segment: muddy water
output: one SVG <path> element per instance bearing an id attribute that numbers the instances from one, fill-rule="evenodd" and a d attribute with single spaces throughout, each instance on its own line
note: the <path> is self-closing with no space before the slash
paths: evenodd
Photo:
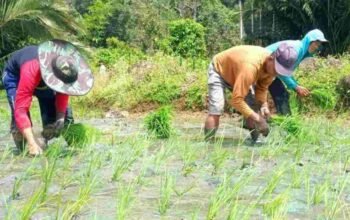
<path id="1" fill-rule="evenodd" d="M 33 211 L 33 219 L 52 219 L 63 215 L 65 208 L 72 207 L 79 197 L 79 193 L 90 181 L 94 182 L 90 193 L 82 203 L 81 208 L 74 219 L 116 219 L 118 212 L 117 204 L 121 204 L 118 197 L 122 189 L 131 184 L 137 177 L 141 178 L 133 190 L 131 206 L 127 212 L 126 219 L 206 219 L 210 200 L 222 182 L 225 174 L 232 184 L 239 182 L 240 177 L 249 179 L 241 188 L 235 197 L 238 207 L 238 220 L 246 214 L 248 219 L 262 219 L 271 218 L 263 208 L 277 197 L 285 192 L 287 200 L 280 206 L 285 219 L 324 219 L 334 197 L 338 197 L 342 205 L 335 218 L 342 218 L 348 204 L 347 195 L 350 191 L 349 186 L 341 187 L 341 180 L 348 178 L 343 168 L 347 166 L 342 159 L 331 162 L 330 158 L 315 153 L 321 146 L 305 153 L 301 160 L 296 163 L 294 155 L 296 146 L 282 146 L 276 140 L 276 146 L 269 145 L 269 139 L 262 139 L 262 144 L 253 146 L 249 143 L 249 133 L 241 128 L 238 118 L 222 117 L 217 141 L 213 143 L 203 143 L 202 126 L 205 114 L 175 115 L 174 137 L 169 140 L 144 140 L 143 116 L 131 116 L 127 118 L 113 118 L 81 120 L 99 129 L 103 134 L 103 138 L 90 149 L 77 152 L 71 156 L 62 156 L 56 160 L 57 165 L 45 201 Z M 0 171 L 0 220 L 9 214 L 11 219 L 18 219 L 35 192 L 42 186 L 42 171 L 46 164 L 46 160 L 52 161 L 52 158 L 31 158 L 13 155 L 8 149 L 12 147 L 9 135 L 5 132 L 7 128 L 2 124 L 0 128 L 1 132 L 0 147 Z M 116 158 L 124 152 L 123 157 L 128 158 L 128 152 L 119 149 L 133 147 L 135 143 L 148 146 L 143 152 L 125 171 L 119 181 L 112 181 Z M 163 216 L 158 211 L 161 185 L 166 172 L 172 180 L 170 203 L 167 211 Z M 184 176 L 183 163 L 180 150 L 184 143 L 194 149 L 195 158 L 191 164 L 191 171 Z M 327 205 L 324 199 L 318 204 L 312 204 L 311 194 L 315 191 L 316 185 L 329 180 L 327 197 Z M 295 168 L 295 173 L 309 173 L 298 186 L 292 186 L 293 174 L 291 167 Z M 224 161 L 218 170 L 214 172 L 215 155 L 226 152 Z M 230 208 L 223 205 L 219 210 L 216 219 L 226 219 Z M 271 192 L 262 197 L 266 188 L 274 177 L 278 180 Z M 14 197 L 10 197 L 16 182 L 20 182 Z M 163 157 L 163 161 L 156 163 L 157 157 Z M 341 149 L 347 156 L 346 146 Z M 54 144 L 59 144 L 63 141 L 58 139 Z M 280 176 L 276 175 L 279 171 L 283 172 Z M 95 164 L 93 158 L 97 158 Z"/>

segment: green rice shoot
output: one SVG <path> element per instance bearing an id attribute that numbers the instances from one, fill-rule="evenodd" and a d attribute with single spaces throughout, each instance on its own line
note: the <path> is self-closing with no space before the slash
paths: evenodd
<path id="1" fill-rule="evenodd" d="M 301 119 L 297 116 L 285 116 L 273 115 L 275 116 L 271 117 L 271 124 L 276 125 L 282 128 L 290 134 L 294 136 L 298 136 L 301 132 L 302 128 L 302 123 Z"/>
<path id="2" fill-rule="evenodd" d="M 99 133 L 97 129 L 88 125 L 82 124 L 83 123 L 78 123 L 76 124 L 72 124 L 66 127 L 63 132 L 62 135 L 69 146 L 72 147 L 83 148 L 97 141 L 99 137 Z"/>
<path id="3" fill-rule="evenodd" d="M 170 106 L 164 106 L 160 108 L 155 112 L 153 112 L 147 115 L 145 119 L 145 124 L 148 131 L 150 133 L 154 135 L 158 138 L 165 139 L 170 137 L 172 128 L 171 129 L 172 114 L 172 110 Z"/>
<path id="4" fill-rule="evenodd" d="M 335 108 L 336 102 L 336 97 L 331 92 L 324 89 L 316 89 L 311 91 L 311 97 L 312 101 L 315 105 L 316 106 L 322 109 L 329 110 L 331 110 Z"/>

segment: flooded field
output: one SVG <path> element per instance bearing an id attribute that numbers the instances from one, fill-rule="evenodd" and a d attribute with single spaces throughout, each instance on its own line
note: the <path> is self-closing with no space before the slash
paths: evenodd
<path id="1" fill-rule="evenodd" d="M 8 132 L 8 115 L 6 106 L 2 99 L 0 113 L 0 219 L 240 219 L 350 219 L 350 194 L 349 179 L 350 133 L 347 125 L 338 120 L 330 120 L 323 117 L 305 119 L 305 130 L 307 134 L 297 138 L 287 137 L 285 131 L 274 126 L 269 137 L 261 140 L 259 144 L 251 145 L 248 132 L 240 128 L 241 124 L 238 118 L 224 117 L 216 141 L 209 143 L 204 142 L 201 128 L 206 113 L 176 113 L 174 120 L 174 135 L 168 140 L 159 140 L 148 137 L 143 126 L 144 115 L 114 116 L 103 119 L 76 119 L 79 121 L 96 127 L 103 134 L 99 141 L 83 149 L 69 149 L 63 139 L 59 138 L 52 141 L 44 156 L 37 158 L 30 158 L 21 154 L 17 156 Z M 40 122 L 36 120 L 36 131 L 40 133 Z"/>

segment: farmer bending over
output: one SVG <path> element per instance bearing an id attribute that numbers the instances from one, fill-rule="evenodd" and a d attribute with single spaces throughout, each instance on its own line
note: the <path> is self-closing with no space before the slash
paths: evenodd
<path id="1" fill-rule="evenodd" d="M 33 95 L 38 98 L 43 128 L 43 134 L 47 134 L 46 130 L 51 130 L 54 132 L 50 135 L 46 135 L 46 141 L 54 136 L 59 134 L 64 125 L 65 121 L 73 120 L 71 110 L 67 109 L 68 103 L 69 95 L 85 95 L 92 88 L 93 82 L 93 76 L 87 64 L 74 46 L 66 41 L 58 40 L 53 40 L 42 43 L 38 46 L 29 46 L 15 52 L 11 56 L 6 63 L 4 70 L 3 81 L 12 115 L 11 126 L 11 132 L 17 148 L 23 151 L 26 141 L 28 144 L 29 155 L 35 156 L 42 153 L 42 148 L 34 137 L 29 111 L 31 104 Z"/>
<path id="2" fill-rule="evenodd" d="M 220 116 L 223 112 L 225 100 L 224 93 L 225 88 L 232 90 L 232 104 L 235 109 L 248 119 L 248 126 L 257 130 L 266 136 L 269 131 L 268 125 L 265 118 L 270 115 L 267 102 L 267 92 L 269 86 L 278 74 L 286 76 L 290 76 L 295 62 L 297 58 L 297 53 L 293 48 L 285 44 L 281 44 L 277 51 L 271 54 L 267 49 L 257 46 L 239 46 L 233 47 L 214 56 L 212 63 L 209 65 L 208 76 L 209 110 L 205 123 L 205 138 L 207 140 L 213 137 L 218 129 Z M 255 86 L 255 97 L 257 105 L 260 110 L 260 114 L 253 111 L 247 104 L 245 100 L 251 86 Z"/>

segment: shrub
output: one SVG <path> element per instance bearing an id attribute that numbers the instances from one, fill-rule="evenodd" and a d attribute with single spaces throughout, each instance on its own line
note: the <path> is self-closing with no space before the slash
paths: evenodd
<path id="1" fill-rule="evenodd" d="M 106 43 L 110 46 L 107 48 L 101 48 L 97 49 L 96 55 L 94 57 L 94 62 L 95 66 L 100 64 L 101 63 L 102 63 L 109 67 L 116 63 L 116 61 L 120 59 L 124 59 L 128 61 L 130 63 L 134 63 L 140 60 L 145 58 L 145 55 L 138 49 L 130 47 L 123 42 L 122 42 L 115 38 L 108 38 Z"/>
<path id="2" fill-rule="evenodd" d="M 103 46 L 105 42 L 104 43 L 105 31 L 106 26 L 108 23 L 108 19 L 110 15 L 111 17 L 112 12 L 111 1 L 95 0 L 92 5 L 91 4 L 88 8 L 88 13 L 86 13 L 83 17 L 83 22 L 89 33 L 89 34 L 85 36 L 87 37 L 90 42 L 95 46 Z"/>
<path id="3" fill-rule="evenodd" d="M 151 85 L 148 93 L 146 93 L 146 100 L 160 104 L 169 104 L 175 99 L 179 97 L 181 92 L 179 86 L 173 83 L 169 82 L 165 82 L 159 81 L 158 83 L 154 84 Z"/>
<path id="4" fill-rule="evenodd" d="M 170 36 L 169 38 L 170 46 L 174 54 L 179 55 L 183 57 L 200 57 L 204 55 L 206 51 L 205 42 L 205 28 L 200 24 L 190 19 L 181 19 L 170 22 L 169 26 Z"/>
<path id="5" fill-rule="evenodd" d="M 339 80 L 336 87 L 336 91 L 339 96 L 339 103 L 341 107 L 349 107 L 350 105 L 350 76 L 345 76 Z"/>
<path id="6" fill-rule="evenodd" d="M 172 114 L 172 110 L 170 106 L 164 106 L 160 108 L 155 112 L 153 112 L 147 115 L 145 119 L 145 124 L 148 131 L 150 133 L 154 135 L 158 138 L 169 138 L 171 134 L 171 126 Z"/>
<path id="7" fill-rule="evenodd" d="M 297 107 L 298 111 L 306 112 L 324 110 L 334 110 L 339 98 L 342 99 L 342 93 L 338 81 L 350 72 L 350 65 L 346 55 L 340 59 L 336 59 L 332 57 L 325 58 L 316 58 L 310 68 L 303 70 L 301 67 L 296 73 L 298 81 L 301 85 L 307 88 L 311 91 L 311 96 L 304 98 L 298 98 L 294 92 L 291 96 L 291 102 Z M 333 60 L 337 60 L 336 65 L 332 64 Z M 340 65 L 337 63 L 341 63 Z"/>
<path id="8" fill-rule="evenodd" d="M 203 91 L 205 87 L 201 87 L 201 86 L 196 84 L 195 86 L 190 87 L 186 93 L 186 97 L 185 104 L 186 109 L 199 110 L 203 110 L 205 107 L 205 96 L 206 92 L 204 91 Z"/>

